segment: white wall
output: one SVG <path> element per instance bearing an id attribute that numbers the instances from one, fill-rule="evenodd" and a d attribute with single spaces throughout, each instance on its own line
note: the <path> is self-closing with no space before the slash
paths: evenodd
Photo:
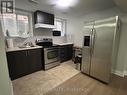
<path id="1" fill-rule="evenodd" d="M 120 42 L 119 48 L 117 61 L 115 73 L 116 73 L 122 76 L 125 71 L 127 74 L 127 43 L 126 45 L 127 39 L 127 15 L 122 13 L 121 11 L 116 8 L 112 8 L 112 9 L 100 12 L 97 12 L 83 16 L 80 18 L 73 18 L 69 20 L 68 21 L 68 27 L 67 34 L 72 34 L 74 38 L 74 42 L 75 46 L 77 46 L 82 47 L 83 39 L 83 31 L 84 33 L 83 27 L 85 23 L 90 22 L 96 20 L 102 19 L 115 16 L 118 15 L 119 15 L 122 21 L 121 33 Z"/>
<path id="2" fill-rule="evenodd" d="M 68 37 L 69 34 L 71 37 L 72 42 L 74 42 L 74 45 L 80 47 L 82 46 L 82 42 L 83 38 L 82 33 L 83 33 L 82 28 L 83 30 L 83 22 L 78 18 L 71 18 L 67 20 L 67 37 Z M 70 41 L 69 38 L 67 38 L 68 40 L 69 41 Z"/>
<path id="3" fill-rule="evenodd" d="M 0 22 L 0 95 L 12 95 L 12 89 L 10 83 L 9 77 L 7 64 L 5 50 L 5 45 L 3 36 L 2 32 L 1 23 L 1 19 Z"/>

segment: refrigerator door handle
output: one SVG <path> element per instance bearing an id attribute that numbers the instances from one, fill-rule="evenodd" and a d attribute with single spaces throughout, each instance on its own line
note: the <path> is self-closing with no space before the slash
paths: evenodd
<path id="1" fill-rule="evenodd" d="M 90 57 L 92 54 L 92 49 L 93 39 L 93 35 L 92 37 L 93 33 L 93 29 L 91 29 L 90 36 Z"/>
<path id="2" fill-rule="evenodd" d="M 91 43 L 92 41 L 91 50 L 91 56 L 92 56 L 94 52 L 94 48 L 96 36 L 96 31 L 93 27 L 92 32 L 92 39 Z"/>

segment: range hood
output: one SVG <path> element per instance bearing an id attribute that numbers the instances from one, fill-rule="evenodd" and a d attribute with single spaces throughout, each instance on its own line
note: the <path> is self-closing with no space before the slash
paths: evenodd
<path id="1" fill-rule="evenodd" d="M 57 28 L 53 25 L 45 24 L 37 23 L 39 24 L 35 24 L 35 28 L 48 28 L 52 29 Z"/>
<path id="2" fill-rule="evenodd" d="M 54 21 L 54 14 L 52 14 L 44 12 L 37 10 L 38 11 L 34 12 L 34 18 L 35 28 L 55 28 Z"/>

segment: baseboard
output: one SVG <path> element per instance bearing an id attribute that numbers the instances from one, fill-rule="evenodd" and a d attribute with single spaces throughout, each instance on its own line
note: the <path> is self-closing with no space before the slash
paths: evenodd
<path id="1" fill-rule="evenodd" d="M 120 71 L 114 70 L 116 71 L 112 71 L 112 73 L 121 77 L 124 77 L 125 73 Z M 127 72 L 126 73 L 127 75 Z"/>

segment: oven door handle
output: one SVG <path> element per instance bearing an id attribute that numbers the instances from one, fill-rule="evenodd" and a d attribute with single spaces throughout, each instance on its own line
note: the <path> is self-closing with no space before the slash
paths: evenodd
<path id="1" fill-rule="evenodd" d="M 51 50 L 53 51 L 56 50 L 59 50 L 59 48 L 45 48 L 43 49 L 47 51 L 48 50 L 52 51 Z"/>

